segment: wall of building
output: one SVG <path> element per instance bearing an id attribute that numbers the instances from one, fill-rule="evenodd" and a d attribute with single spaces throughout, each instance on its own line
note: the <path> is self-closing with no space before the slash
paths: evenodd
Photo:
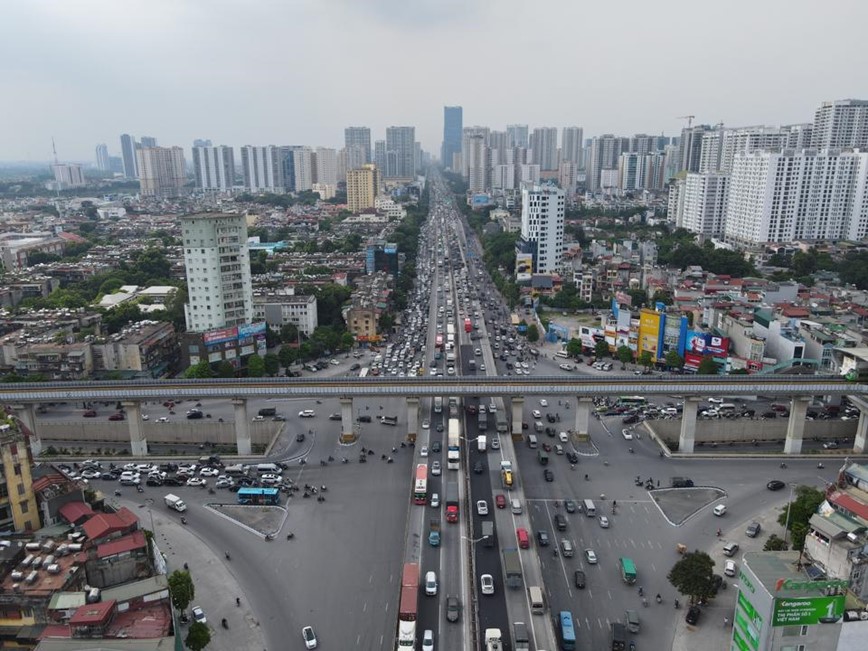
<path id="1" fill-rule="evenodd" d="M 755 439 L 759 441 L 784 441 L 786 437 L 788 418 L 777 418 L 772 420 L 759 420 L 747 421 L 739 418 L 737 427 L 730 419 L 709 420 L 697 419 L 695 442 L 698 443 L 751 441 Z M 822 440 L 855 437 L 858 421 L 817 420 L 805 422 L 804 440 L 816 438 Z M 646 422 L 646 426 L 650 427 L 658 437 L 669 443 L 678 441 L 682 424 L 679 418 L 672 420 L 658 420 Z"/>

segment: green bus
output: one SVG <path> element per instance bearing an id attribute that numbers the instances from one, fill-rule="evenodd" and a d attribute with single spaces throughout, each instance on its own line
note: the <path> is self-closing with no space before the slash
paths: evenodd
<path id="1" fill-rule="evenodd" d="M 633 584 L 636 582 L 637 574 L 636 568 L 633 560 L 627 557 L 620 557 L 619 562 L 619 566 L 623 581 L 628 584 Z"/>
<path id="2" fill-rule="evenodd" d="M 538 460 L 540 464 L 544 466 L 548 464 L 549 460 L 548 454 L 544 449 L 539 449 L 538 454 Z"/>

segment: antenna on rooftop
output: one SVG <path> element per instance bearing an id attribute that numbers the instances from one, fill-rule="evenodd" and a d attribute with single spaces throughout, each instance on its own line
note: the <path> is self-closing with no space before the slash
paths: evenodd
<path id="1" fill-rule="evenodd" d="M 52 135 L 52 148 L 53 152 L 54 164 L 56 165 L 58 164 L 58 160 L 56 148 L 55 141 L 54 137 Z"/>

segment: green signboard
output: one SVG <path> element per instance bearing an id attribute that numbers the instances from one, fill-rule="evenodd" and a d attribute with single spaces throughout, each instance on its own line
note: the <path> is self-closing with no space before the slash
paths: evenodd
<path id="1" fill-rule="evenodd" d="M 833 596 L 809 597 L 797 597 L 779 598 L 775 600 L 772 625 L 776 627 L 784 626 L 815 625 L 821 623 L 834 623 L 841 619 L 844 611 L 845 598 L 842 594 Z"/>

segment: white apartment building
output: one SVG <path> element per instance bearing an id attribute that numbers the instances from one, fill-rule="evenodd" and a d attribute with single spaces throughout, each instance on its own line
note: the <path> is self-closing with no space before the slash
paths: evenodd
<path id="1" fill-rule="evenodd" d="M 314 152 L 315 156 L 315 183 L 329 185 L 333 187 L 337 187 L 338 175 L 337 153 L 335 149 L 317 147 Z"/>
<path id="2" fill-rule="evenodd" d="M 868 148 L 868 100 L 845 99 L 822 103 L 815 113 L 812 136 L 811 146 L 816 149 L 825 148 Z"/>
<path id="3" fill-rule="evenodd" d="M 318 326 L 318 315 L 316 298 L 312 295 L 297 295 L 280 291 L 270 293 L 254 295 L 253 300 L 254 321 L 265 321 L 271 329 L 279 330 L 283 325 L 292 324 L 296 326 L 303 335 L 310 336 Z"/>
<path id="4" fill-rule="evenodd" d="M 493 166 L 492 171 L 492 178 L 491 182 L 493 190 L 515 190 L 515 166 L 511 164 L 502 164 Z"/>
<path id="5" fill-rule="evenodd" d="M 522 189 L 521 241 L 533 250 L 534 267 L 533 272 L 542 274 L 555 273 L 559 270 L 564 247 L 565 191 L 553 186 L 525 185 Z"/>
<path id="6" fill-rule="evenodd" d="M 799 151 L 763 152 L 736 155 L 731 176 L 724 228 L 726 241 L 747 246 L 773 242 L 788 242 L 798 240 L 859 240 L 868 235 L 868 151 L 810 150 Z"/>
<path id="7" fill-rule="evenodd" d="M 285 193 L 283 156 L 282 148 L 277 146 L 252 146 L 248 145 L 241 148 L 241 156 L 244 184 L 245 189 L 252 192 Z"/>
<path id="8" fill-rule="evenodd" d="M 468 177 L 467 175 L 468 189 L 470 193 L 477 193 L 484 192 L 490 188 L 490 162 L 489 151 L 484 138 L 482 135 L 474 135 L 464 140 L 465 144 L 464 155 L 467 162 Z"/>
<path id="9" fill-rule="evenodd" d="M 688 173 L 684 182 L 681 220 L 679 226 L 693 232 L 713 237 L 718 237 L 722 235 L 724 230 L 724 222 L 727 200 L 728 175 L 708 172 L 710 173 Z"/>
<path id="10" fill-rule="evenodd" d="M 86 184 L 85 178 L 80 165 L 74 164 L 53 164 L 51 167 L 55 178 L 55 182 L 60 189 L 80 187 Z"/>
<path id="11" fill-rule="evenodd" d="M 521 164 L 519 167 L 519 183 L 529 183 L 535 185 L 539 184 L 541 171 L 539 164 Z"/>
<path id="12" fill-rule="evenodd" d="M 253 305 L 246 218 L 242 215 L 215 213 L 199 213 L 180 217 L 188 291 L 188 302 L 185 307 L 187 331 L 200 332 L 250 323 L 253 319 Z"/>
<path id="13" fill-rule="evenodd" d="M 737 153 L 748 153 L 761 150 L 778 150 L 787 147 L 790 137 L 790 132 L 785 128 L 765 126 L 752 126 L 732 129 L 719 128 L 714 130 L 705 132 L 702 136 L 699 166 L 699 172 L 722 172 L 727 173 L 731 171 L 734 158 Z"/>
<path id="14" fill-rule="evenodd" d="M 141 147 L 136 149 L 136 158 L 140 183 L 140 192 L 142 196 L 163 198 L 176 197 L 183 194 L 186 183 L 186 168 L 183 148 L 176 146 L 170 148 L 164 147 Z"/>
<path id="15" fill-rule="evenodd" d="M 530 147 L 533 151 L 533 163 L 540 165 L 541 170 L 546 171 L 556 171 L 558 167 L 557 129 L 553 127 L 541 127 L 533 130 L 530 139 Z"/>
<path id="16" fill-rule="evenodd" d="M 294 147 L 292 153 L 295 185 L 294 183 L 295 193 L 312 189 L 315 178 L 315 163 L 313 150 L 308 147 Z"/>
<path id="17" fill-rule="evenodd" d="M 234 148 L 226 146 L 199 146 L 193 148 L 193 165 L 197 189 L 205 191 L 228 191 L 233 189 L 235 177 L 235 169 Z"/>

